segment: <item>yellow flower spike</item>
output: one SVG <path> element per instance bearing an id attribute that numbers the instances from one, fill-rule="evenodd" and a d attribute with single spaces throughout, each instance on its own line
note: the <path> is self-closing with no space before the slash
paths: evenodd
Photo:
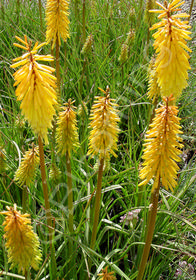
<path id="1" fill-rule="evenodd" d="M 184 146 L 180 142 L 183 140 L 177 135 L 182 133 L 181 128 L 179 124 L 180 119 L 177 116 L 178 110 L 176 106 L 170 106 L 169 104 L 173 99 L 171 95 L 169 98 L 163 98 L 167 105 L 162 105 L 160 108 L 156 109 L 156 114 L 150 127 L 152 127 L 147 131 L 146 136 L 144 153 L 142 158 L 144 158 L 143 167 L 140 171 L 140 177 L 143 181 L 139 184 L 142 185 L 147 184 L 152 178 L 156 181 L 161 180 L 162 186 L 173 191 L 177 184 L 177 172 L 179 168 L 176 162 L 180 161 L 181 148 Z M 152 191 L 153 193 L 154 189 L 153 187 Z"/>
<path id="2" fill-rule="evenodd" d="M 68 18 L 69 12 L 69 0 L 47 0 L 46 9 L 46 25 L 47 23 L 46 40 L 48 44 L 51 40 L 52 42 L 52 48 L 53 50 L 57 38 L 60 47 L 60 36 L 66 43 L 66 41 L 69 36 L 69 24 L 70 22 Z"/>
<path id="3" fill-rule="evenodd" d="M 52 128 L 52 120 L 55 113 L 54 105 L 57 104 L 56 98 L 57 99 L 55 90 L 56 86 L 56 77 L 53 76 L 52 72 L 56 71 L 51 67 L 38 63 L 39 60 L 44 61 L 52 61 L 53 57 L 50 55 L 38 55 L 37 52 L 45 43 L 38 45 L 38 41 L 34 47 L 31 51 L 31 40 L 29 43 L 24 35 L 25 39 L 24 41 L 18 37 L 16 37 L 20 42 L 25 44 L 28 52 L 18 58 L 14 59 L 15 63 L 10 66 L 14 68 L 21 66 L 13 75 L 16 82 L 15 82 L 14 86 L 17 86 L 16 92 L 17 100 L 22 102 L 20 106 L 23 114 L 30 124 L 35 133 L 37 133 L 40 137 L 44 139 L 46 144 L 48 143 L 48 139 L 47 134 L 48 128 Z"/>
<path id="4" fill-rule="evenodd" d="M 57 122 L 56 137 L 57 141 L 57 145 L 58 151 L 62 153 L 62 154 L 66 154 L 68 151 L 69 157 L 71 153 L 71 152 L 74 148 L 79 146 L 78 136 L 77 129 L 76 113 L 75 110 L 76 108 L 72 104 L 76 101 L 71 101 L 71 99 L 69 99 L 67 104 L 66 102 L 62 108 L 63 111 L 59 113 L 59 116 Z"/>
<path id="5" fill-rule="evenodd" d="M 99 88 L 99 89 L 105 93 L 104 97 L 100 96 L 94 97 L 98 100 L 94 102 L 92 107 L 90 119 L 91 119 L 90 126 L 91 130 L 90 134 L 90 138 L 88 154 L 97 155 L 99 154 L 99 159 L 105 158 L 109 158 L 111 154 L 117 156 L 115 152 L 117 149 L 118 134 L 120 130 L 119 131 L 118 123 L 120 119 L 118 115 L 118 111 L 115 107 L 119 106 L 113 102 L 116 100 L 110 98 L 109 91 L 109 87 L 107 87 L 106 92 Z"/>
<path id="6" fill-rule="evenodd" d="M 0 212 L 0 214 L 7 215 L 3 224 L 5 232 L 4 236 L 6 240 L 5 246 L 6 246 L 8 253 L 8 259 L 11 264 L 12 262 L 11 268 L 17 265 L 19 274 L 21 270 L 24 274 L 26 270 L 32 267 L 36 270 L 38 270 L 41 259 L 41 253 L 39 248 L 40 244 L 37 234 L 33 232 L 33 229 L 31 225 L 30 214 L 21 214 L 21 212 L 16 210 L 18 209 L 15 203 L 13 207 L 6 207 L 8 211 Z"/>
<path id="7" fill-rule="evenodd" d="M 108 273 L 108 268 L 106 265 L 105 269 L 102 269 L 102 273 L 98 274 L 99 278 L 97 279 L 102 280 L 114 280 L 117 278 L 114 276 L 114 272 L 113 271 L 109 272 Z"/>
<path id="8" fill-rule="evenodd" d="M 36 170 L 39 164 L 39 156 L 38 147 L 33 147 L 33 148 L 28 150 L 25 154 L 22 160 L 20 165 L 17 170 L 15 174 L 14 180 L 18 182 L 21 185 L 25 185 L 29 186 L 34 180 L 36 174 Z"/>
<path id="9" fill-rule="evenodd" d="M 186 30 L 190 28 L 186 21 L 181 20 L 181 18 L 186 18 L 190 16 L 185 13 L 174 13 L 182 10 L 178 8 L 185 2 L 181 2 L 181 0 L 175 0 L 170 3 L 164 2 L 164 6 L 158 2 L 155 3 L 163 10 L 152 10 L 149 12 L 161 14 L 158 17 L 161 21 L 153 25 L 149 30 L 159 29 L 153 36 L 155 40 L 154 45 L 157 55 L 155 63 L 159 87 L 160 87 L 162 96 L 168 96 L 172 93 L 176 99 L 181 93 L 183 89 L 187 87 L 188 69 L 191 69 L 188 61 L 189 57 L 186 51 L 191 52 L 191 49 L 187 47 L 186 40 L 190 40 L 192 38 L 189 36 L 191 32 Z"/>

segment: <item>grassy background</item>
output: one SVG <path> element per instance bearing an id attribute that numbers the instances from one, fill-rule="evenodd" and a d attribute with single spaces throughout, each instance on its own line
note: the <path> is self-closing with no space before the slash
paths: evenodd
<path id="1" fill-rule="evenodd" d="M 62 104 L 69 98 L 75 99 L 75 105 L 79 106 L 85 100 L 89 112 L 78 118 L 81 146 L 72 157 L 73 183 L 75 208 L 74 217 L 75 232 L 73 236 L 68 235 L 67 219 L 66 170 L 65 159 L 56 154 L 56 163 L 62 173 L 59 183 L 48 180 L 50 188 L 50 199 L 53 216 L 55 220 L 55 245 L 59 279 L 69 279 L 69 262 L 73 261 L 74 265 L 71 272 L 73 279 L 88 279 L 86 262 L 88 254 L 92 259 L 94 264 L 91 279 L 95 279 L 102 268 L 107 264 L 110 270 L 115 271 L 117 279 L 134 279 L 141 256 L 143 246 L 147 213 L 150 202 L 150 185 L 145 189 L 138 188 L 138 173 L 142 152 L 142 144 L 150 119 L 153 107 L 147 97 L 147 68 L 153 52 L 153 41 L 151 33 L 148 47 L 147 42 L 147 33 L 148 27 L 144 19 L 145 2 L 141 0 L 137 2 L 125 0 L 121 1 L 88 0 L 84 2 L 76 0 L 70 2 L 70 37 L 66 43 L 62 42 L 60 55 Z M 178 102 L 183 132 L 184 147 L 179 178 L 179 185 L 172 194 L 161 188 L 159 208 L 152 248 L 146 272 L 146 279 L 175 279 L 175 274 L 182 259 L 195 266 L 196 230 L 195 216 L 196 202 L 195 150 L 196 138 L 196 104 L 195 100 L 196 74 L 195 43 L 189 42 L 192 52 L 190 62 L 192 69 L 189 74 L 189 85 Z M 5 150 L 7 167 L 0 177 L 0 209 L 5 209 L 5 206 L 15 203 L 21 208 L 22 189 L 13 181 L 14 174 L 18 167 L 20 158 L 33 142 L 37 143 L 36 137 L 20 114 L 19 104 L 16 100 L 13 85 L 13 71 L 10 67 L 12 59 L 21 55 L 21 50 L 13 46 L 16 36 L 22 37 L 25 33 L 33 42 L 45 40 L 45 1 L 42 2 L 43 31 L 41 26 L 37 1 L 21 1 L 19 9 L 16 1 L 1 1 L 0 36 L 0 107 L 1 147 Z M 92 207 L 83 215 L 88 199 L 96 186 L 97 177 L 93 167 L 97 159 L 87 158 L 89 113 L 95 96 L 101 94 L 97 87 L 105 89 L 108 84 L 112 98 L 116 99 L 119 106 L 121 120 L 120 127 L 118 158 L 112 158 L 110 168 L 104 173 L 103 184 L 103 196 L 96 251 L 92 252 L 89 248 L 89 240 L 91 233 L 91 226 Z M 47 230 L 45 225 L 44 202 L 42 191 L 40 171 L 38 170 L 35 182 L 30 188 L 29 211 L 31 215 L 34 227 L 40 238 L 43 256 L 43 265 L 39 272 L 31 271 L 31 279 L 50 279 L 51 265 L 48 256 L 48 245 L 46 239 Z M 139 220 L 133 229 L 119 222 L 122 215 L 136 208 L 140 208 Z M 131 28 L 135 30 L 135 37 L 129 47 L 128 60 L 122 65 L 118 59 L 123 45 Z M 0 270 L 9 272 L 9 266 L 5 250 L 2 225 L 0 227 Z M 89 34 L 93 34 L 93 44 L 92 53 L 86 57 L 81 52 L 85 40 Z M 51 167 L 51 143 L 45 150 L 48 175 Z M 70 257 L 67 252 L 67 245 L 70 238 L 74 240 L 74 254 Z M 185 267 L 181 279 L 195 279 Z M 13 276 L 0 276 L 0 279 L 17 279 L 17 269 L 12 269 Z M 42 54 L 51 53 L 50 44 L 41 49 Z M 192 37 L 195 42 L 196 24 L 192 25 Z M 83 17 L 84 5 L 85 2 L 85 18 Z M 0 216 L 0 225 L 4 217 Z"/>

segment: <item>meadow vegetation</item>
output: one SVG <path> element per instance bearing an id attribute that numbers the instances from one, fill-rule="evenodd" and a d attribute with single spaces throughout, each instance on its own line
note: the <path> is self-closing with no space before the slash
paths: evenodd
<path id="1" fill-rule="evenodd" d="M 57 116 L 62 105 L 72 108 L 75 116 L 71 115 L 72 126 L 74 138 L 66 140 L 69 135 L 59 136 L 57 127 L 60 121 L 55 115 L 52 126 L 48 131 L 49 144 L 44 144 L 44 155 L 46 176 L 43 184 L 43 174 L 39 163 L 36 159 L 41 154 L 37 147 L 41 142 L 21 113 L 20 104 L 16 99 L 13 74 L 17 70 L 10 67 L 14 58 L 21 57 L 23 50 L 13 45 L 18 42 L 15 35 L 23 39 L 25 34 L 32 42 L 32 48 L 37 41 L 42 44 L 46 39 L 45 1 L 25 0 L 27 1 L 1 0 L 0 21 L 0 177 L 0 212 L 6 211 L 6 206 L 12 207 L 16 203 L 18 211 L 30 213 L 32 230 L 37 233 L 40 243 L 41 259 L 36 271 L 36 265 L 22 273 L 16 265 L 10 269 L 4 235 L 5 231 L 3 224 L 5 216 L 0 214 L 0 279 L 60 279 L 80 280 L 93 279 L 136 279 L 145 242 L 146 230 L 149 221 L 148 212 L 151 206 L 151 192 L 153 185 L 153 177 L 146 184 L 140 185 L 144 149 L 143 144 L 155 113 L 155 108 L 159 108 L 164 102 L 159 94 L 154 103 L 148 96 L 149 64 L 154 53 L 154 30 L 149 31 L 149 21 L 145 15 L 145 0 L 134 1 L 130 0 L 74 0 L 69 2 L 69 37 L 66 42 L 61 40 L 59 56 L 59 79 L 56 84 L 61 91 L 57 93 L 59 105 L 55 107 Z M 188 72 L 188 84 L 176 101 L 182 134 L 180 134 L 183 146 L 179 146 L 181 160 L 178 164 L 177 183 L 173 191 L 160 186 L 155 229 L 143 279 L 153 280 L 164 279 L 196 279 L 196 253 L 196 133 L 196 23 L 191 21 L 191 39 L 186 43 L 191 50 L 189 61 L 191 68 Z M 109 153 L 102 155 L 89 147 L 92 138 L 93 122 L 92 105 L 106 100 L 96 99 L 96 95 L 106 99 L 110 96 L 113 109 L 111 118 L 114 137 L 116 142 Z M 16 172 L 28 149 L 35 150 L 35 168 L 28 177 L 23 186 Z M 38 55 L 57 55 L 50 43 L 39 48 Z M 101 193 L 100 206 L 93 213 L 99 184 Z M 47 207 L 45 194 L 43 190 L 45 182 L 48 188 L 50 211 Z M 42 63 L 57 68 L 56 60 Z M 151 24 L 158 22 L 156 13 Z M 57 133 L 60 143 L 54 138 Z M 108 274 L 108 278 L 103 276 L 104 271 Z M 33 173 L 32 180 L 27 179 Z M 94 126 L 98 125 L 95 118 Z M 93 220 L 97 214 L 97 221 Z"/>

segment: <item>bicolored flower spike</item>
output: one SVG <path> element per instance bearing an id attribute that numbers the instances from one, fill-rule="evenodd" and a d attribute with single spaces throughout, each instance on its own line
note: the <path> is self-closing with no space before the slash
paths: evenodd
<path id="1" fill-rule="evenodd" d="M 115 100 L 110 98 L 109 91 L 109 87 L 107 87 L 106 92 L 99 88 L 99 89 L 105 93 L 104 97 L 100 96 L 94 97 L 97 99 L 94 103 L 92 107 L 90 119 L 91 119 L 90 126 L 91 130 L 90 135 L 90 140 L 88 154 L 99 155 L 99 158 L 110 158 L 110 154 L 117 156 L 115 152 L 117 148 L 118 135 L 119 131 L 118 123 L 120 119 L 118 115 L 118 110 L 115 108 L 118 106 L 115 102 Z"/>
<path id="2" fill-rule="evenodd" d="M 156 70 L 158 79 L 158 83 L 161 90 L 161 95 L 168 97 L 171 93 L 176 98 L 180 95 L 183 89 L 187 87 L 187 83 L 188 75 L 187 71 L 190 69 L 189 60 L 189 56 L 187 52 L 191 52 L 191 49 L 187 45 L 186 40 L 190 40 L 191 38 L 189 35 L 192 33 L 186 29 L 190 28 L 187 21 L 181 18 L 187 18 L 190 16 L 185 13 L 175 13 L 182 10 L 178 8 L 185 2 L 181 2 L 181 0 L 174 0 L 169 3 L 165 0 L 163 5 L 157 1 L 156 3 L 162 10 L 151 10 L 151 12 L 157 13 L 161 14 L 157 17 L 161 20 L 152 26 L 149 30 L 159 29 L 153 36 L 155 40 L 154 45 L 157 55 L 155 63 Z"/>
<path id="3" fill-rule="evenodd" d="M 66 154 L 68 151 L 69 157 L 70 155 L 72 150 L 77 147 L 79 146 L 78 134 L 77 129 L 76 113 L 75 109 L 77 109 L 72 104 L 76 101 L 71 101 L 71 99 L 69 99 L 67 104 L 66 102 L 62 108 L 63 111 L 59 113 L 59 116 L 57 122 L 56 136 L 57 144 L 58 151 L 62 153 L 62 154 Z"/>
<path id="4" fill-rule="evenodd" d="M 47 0 L 46 9 L 46 22 L 47 26 L 46 35 L 46 40 L 48 44 L 51 40 L 52 42 L 52 48 L 54 48 L 56 41 L 57 39 L 60 47 L 60 38 L 62 38 L 66 43 L 66 41 L 69 36 L 69 24 L 70 22 L 68 18 L 69 12 L 69 0 Z"/>
<path id="5" fill-rule="evenodd" d="M 156 109 L 156 114 L 150 127 L 152 127 L 147 131 L 146 136 L 144 153 L 142 158 L 144 158 L 143 167 L 140 171 L 140 177 L 143 181 L 139 184 L 142 185 L 147 184 L 153 178 L 155 183 L 154 183 L 152 191 L 156 188 L 159 181 L 161 182 L 162 186 L 173 191 L 177 184 L 177 172 L 179 168 L 177 164 L 180 160 L 181 149 L 183 146 L 180 142 L 183 140 L 177 135 L 182 133 L 181 128 L 179 124 L 180 119 L 177 116 L 178 110 L 176 106 L 170 106 L 169 104 L 174 99 L 170 96 L 169 98 L 164 98 L 166 105 L 162 105 L 160 108 Z"/>
<path id="6" fill-rule="evenodd" d="M 21 214 L 21 212 L 16 210 L 18 209 L 15 203 L 13 207 L 7 207 L 7 211 L 1 212 L 0 213 L 6 216 L 5 221 L 3 223 L 5 233 L 4 236 L 6 240 L 5 246 L 8 252 L 8 261 L 12 264 L 11 267 L 18 266 L 18 271 L 23 273 L 31 267 L 32 267 L 36 270 L 38 270 L 41 259 L 41 253 L 39 248 L 40 244 L 37 234 L 33 232 L 33 229 L 31 225 L 30 214 Z"/>
<path id="7" fill-rule="evenodd" d="M 22 160 L 20 165 L 17 170 L 15 174 L 14 180 L 18 182 L 21 185 L 25 185 L 29 186 L 34 180 L 36 174 L 36 170 L 39 164 L 39 156 L 38 147 L 33 147 L 33 148 L 28 150 L 25 154 Z"/>
<path id="8" fill-rule="evenodd" d="M 21 67 L 13 74 L 15 81 L 14 86 L 17 86 L 16 92 L 17 100 L 22 102 L 20 106 L 23 114 L 30 124 L 35 133 L 45 140 L 46 144 L 48 143 L 47 133 L 48 129 L 52 127 L 52 120 L 55 113 L 54 105 L 57 104 L 56 98 L 57 99 L 55 90 L 56 86 L 56 77 L 52 73 L 56 70 L 53 68 L 39 63 L 36 61 L 53 61 L 53 57 L 50 55 L 38 55 L 37 52 L 45 43 L 38 45 L 37 41 L 34 46 L 31 50 L 31 41 L 28 42 L 26 36 L 24 36 L 24 40 L 18 37 L 15 38 L 22 44 L 14 43 L 14 45 L 27 51 L 21 56 L 12 61 L 17 62 L 10 66 L 13 68 Z"/>

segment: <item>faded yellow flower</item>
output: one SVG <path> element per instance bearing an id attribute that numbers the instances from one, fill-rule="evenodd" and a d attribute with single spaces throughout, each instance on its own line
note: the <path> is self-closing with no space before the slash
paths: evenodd
<path id="1" fill-rule="evenodd" d="M 57 122 L 56 136 L 57 144 L 58 151 L 62 153 L 62 154 L 66 154 L 68 151 L 69 157 L 71 152 L 74 148 L 79 146 L 79 144 L 77 128 L 76 114 L 75 109 L 76 109 L 73 105 L 74 101 L 72 102 L 70 98 L 67 104 L 66 102 L 62 108 L 63 111 L 59 113 L 59 116 Z"/>
<path id="2" fill-rule="evenodd" d="M 151 98 L 153 103 L 154 103 L 157 97 L 161 95 L 160 92 L 160 88 L 158 84 L 158 79 L 155 64 L 155 59 L 153 56 L 152 58 L 149 65 L 148 74 L 148 91 L 147 93 L 150 100 Z"/>
<path id="3" fill-rule="evenodd" d="M 149 11 L 155 8 L 155 0 L 147 0 L 146 2 L 146 6 L 144 16 L 145 21 L 147 22 L 148 26 L 152 26 L 153 22 L 155 17 L 154 18 L 154 14 L 150 13 Z"/>
<path id="4" fill-rule="evenodd" d="M 33 147 L 33 148 L 28 150 L 25 154 L 15 174 L 14 180 L 18 182 L 21 185 L 25 185 L 29 186 L 34 180 L 36 174 L 36 170 L 39 164 L 39 156 L 38 147 Z"/>
<path id="5" fill-rule="evenodd" d="M 151 127 L 147 132 L 144 147 L 145 147 L 143 157 L 144 161 L 143 163 L 143 167 L 140 171 L 140 177 L 143 181 L 139 184 L 142 185 L 146 184 L 152 179 L 154 179 L 155 183 L 153 186 L 152 192 L 156 188 L 160 179 L 162 186 L 173 191 L 177 184 L 177 172 L 179 169 L 177 163 L 181 160 L 179 156 L 181 153 L 180 149 L 184 146 L 180 142 L 183 140 L 177 135 L 182 133 L 181 128 L 179 124 L 180 119 L 177 116 L 178 110 L 176 106 L 170 106 L 169 104 L 172 100 L 171 96 L 168 98 L 163 98 L 167 105 L 162 105 L 160 108 L 156 109 L 156 114 L 150 127 Z"/>
<path id="6" fill-rule="evenodd" d="M 187 52 L 191 52 L 191 49 L 187 46 L 186 41 L 191 39 L 190 34 L 192 33 L 186 30 L 190 28 L 190 26 L 186 24 L 189 22 L 180 19 L 189 17 L 189 15 L 185 13 L 175 13 L 182 10 L 178 8 L 185 2 L 181 2 L 181 0 L 175 0 L 170 3 L 164 0 L 164 5 L 158 2 L 155 3 L 162 9 L 160 10 L 152 10 L 149 12 L 159 13 L 160 22 L 154 24 L 150 30 L 158 29 L 158 31 L 152 35 L 155 38 L 154 47 L 156 51 L 157 55 L 155 63 L 159 87 L 160 87 L 162 96 L 166 96 L 168 97 L 171 93 L 176 98 L 180 95 L 183 89 L 187 87 L 187 83 L 188 75 L 187 71 L 190 69 L 189 61 L 189 56 Z"/>
<path id="7" fill-rule="evenodd" d="M 93 36 L 91 33 L 87 38 L 83 47 L 81 51 L 81 53 L 87 56 L 92 52 L 93 40 Z"/>
<path id="8" fill-rule="evenodd" d="M 118 59 L 121 64 L 125 63 L 127 61 L 128 57 L 128 44 L 124 43 L 125 44 L 122 44 L 121 48 L 121 52 L 119 58 Z"/>
<path id="9" fill-rule="evenodd" d="M 47 26 L 46 35 L 46 40 L 48 44 L 51 40 L 52 42 L 52 47 L 53 49 L 56 42 L 57 39 L 58 41 L 60 46 L 60 40 L 61 36 L 62 38 L 66 43 L 66 41 L 69 36 L 69 24 L 70 22 L 68 18 L 69 12 L 69 1 L 65 0 L 47 0 L 46 9 L 46 22 Z"/>
<path id="10" fill-rule="evenodd" d="M 17 100 L 22 102 L 20 106 L 23 114 L 30 124 L 35 133 L 45 140 L 46 144 L 48 143 L 47 133 L 48 129 L 52 127 L 52 120 L 55 113 L 54 105 L 57 103 L 56 99 L 57 99 L 55 90 L 56 86 L 56 77 L 51 74 L 56 70 L 54 68 L 38 63 L 39 60 L 44 61 L 52 61 L 53 57 L 50 55 L 38 55 L 37 52 L 45 43 L 38 45 L 37 41 L 35 45 L 31 50 L 31 40 L 29 43 L 26 36 L 24 36 L 24 40 L 18 37 L 15 38 L 24 45 L 14 43 L 14 45 L 25 50 L 27 52 L 20 57 L 13 60 L 15 63 L 10 67 L 15 68 L 22 67 L 13 74 L 15 81 L 14 86 L 17 86 L 16 92 Z"/>
<path id="11" fill-rule="evenodd" d="M 4 236 L 6 240 L 5 246 L 6 246 L 8 253 L 8 261 L 12 264 L 11 267 L 18 266 L 18 272 L 23 271 L 23 275 L 27 269 L 31 266 L 36 270 L 38 270 L 41 259 L 41 253 L 39 248 L 40 244 L 37 234 L 33 232 L 33 229 L 31 225 L 30 214 L 21 214 L 21 212 L 16 210 L 18 209 L 15 203 L 13 207 L 6 207 L 8 211 L 0 212 L 0 213 L 6 216 L 5 220 L 3 224 L 5 232 Z"/>
<path id="12" fill-rule="evenodd" d="M 99 96 L 94 97 L 97 99 L 94 103 L 92 107 L 90 119 L 91 119 L 90 126 L 91 130 L 90 134 L 90 138 L 88 154 L 94 155 L 99 154 L 99 158 L 109 158 L 111 154 L 117 156 L 115 152 L 118 148 L 117 147 L 118 136 L 119 130 L 118 123 L 120 119 L 118 115 L 118 111 L 115 107 L 119 106 L 115 102 L 115 100 L 110 98 L 109 91 L 109 87 L 104 91 L 105 97 Z M 99 89 L 102 91 L 104 90 Z"/>

